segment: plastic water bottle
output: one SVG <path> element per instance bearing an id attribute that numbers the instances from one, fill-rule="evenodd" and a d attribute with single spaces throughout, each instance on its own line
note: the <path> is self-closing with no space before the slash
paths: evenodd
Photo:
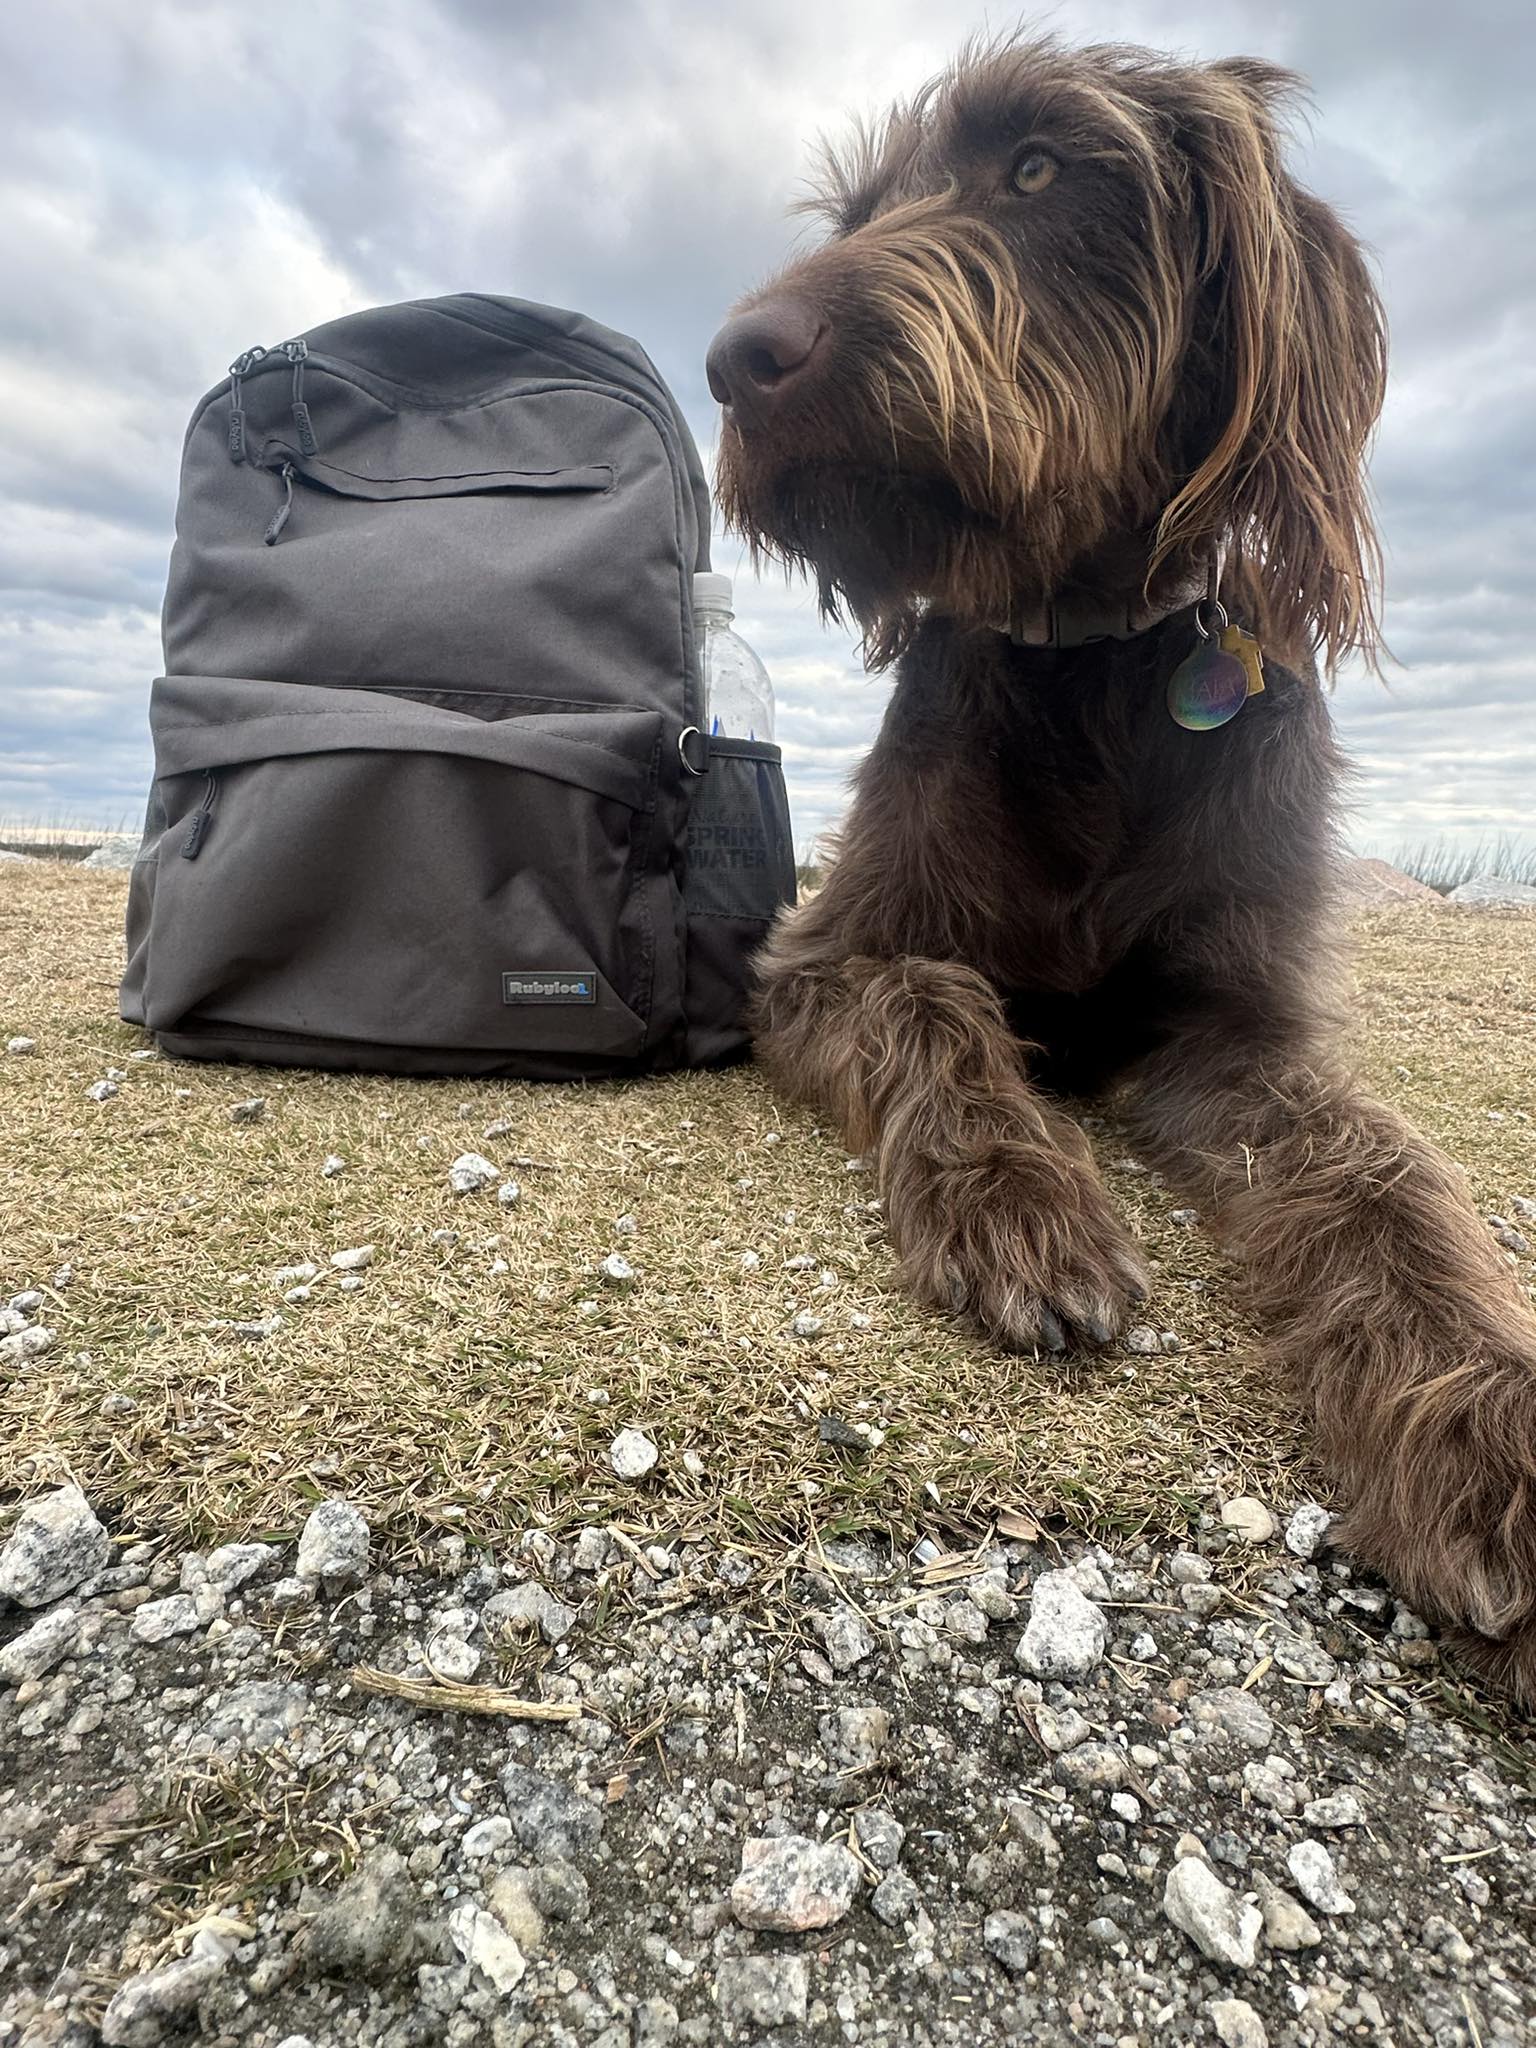
<path id="1" fill-rule="evenodd" d="M 694 575 L 693 598 L 705 688 L 706 724 L 709 734 L 771 742 L 774 735 L 774 699 L 769 675 L 757 654 L 733 629 L 732 579 L 722 574 L 703 571 Z"/>

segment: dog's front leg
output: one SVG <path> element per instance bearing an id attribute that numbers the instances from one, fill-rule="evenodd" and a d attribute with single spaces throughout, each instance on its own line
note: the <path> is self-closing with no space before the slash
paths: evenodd
<path id="1" fill-rule="evenodd" d="M 816 927 L 833 923 L 816 903 L 780 924 L 761 961 L 757 1051 L 779 1087 L 836 1117 L 851 1148 L 874 1156 L 887 1225 L 907 1288 L 926 1304 L 959 1311 L 1011 1349 L 1060 1351 L 1075 1339 L 1107 1343 L 1144 1285 L 1139 1253 L 1108 1200 L 1081 1131 L 1031 1087 L 997 993 L 982 974 L 953 962 L 921 957 L 842 957 L 818 940 Z"/>
<path id="2" fill-rule="evenodd" d="M 1252 1296 L 1316 1422 L 1323 1457 L 1345 1493 L 1342 1541 L 1412 1601 L 1461 1630 L 1472 1660 L 1528 1701 L 1536 1699 L 1536 1319 L 1456 1169 L 1397 1113 L 1363 1095 L 1345 1071 L 1326 1060 L 1255 1048 L 1235 1021 L 1231 1031 L 1208 1027 L 1168 1047 L 1141 1074 L 1138 1118 L 1143 1145 L 1200 1206 L 1222 1241 L 1245 1259 Z"/>

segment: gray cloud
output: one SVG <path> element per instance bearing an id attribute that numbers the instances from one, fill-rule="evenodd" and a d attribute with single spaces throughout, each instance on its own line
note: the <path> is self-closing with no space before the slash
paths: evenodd
<path id="1" fill-rule="evenodd" d="M 920 82 L 966 37 L 1007 21 L 979 5 L 937 12 L 924 0 L 781 1 L 773 10 L 675 0 L 617 8 L 608 0 L 381 0 L 364 14 L 271 0 L 261 6 L 62 0 L 43 33 L 12 9 L 0 36 L 0 810 L 120 816 L 137 806 L 149 764 L 143 722 L 185 416 L 235 353 L 371 302 L 473 287 L 572 304 L 641 337 L 680 397 L 706 449 L 714 431 L 701 354 L 724 307 L 786 258 L 803 229 L 785 218 L 818 134 Z M 1340 681 L 1334 713 L 1362 763 L 1356 836 L 1375 843 L 1522 826 L 1531 807 L 1536 664 L 1528 650 L 1536 444 L 1536 246 L 1528 233 L 1528 9 L 1492 0 L 1447 11 L 1438 1 L 1107 0 L 1057 7 L 1052 24 L 1073 40 L 1141 40 L 1200 56 L 1265 53 L 1310 75 L 1317 111 L 1298 138 L 1296 165 L 1376 250 L 1394 328 L 1395 380 L 1373 470 L 1389 552 L 1387 632 L 1403 665 L 1383 687 L 1353 675 Z M 839 814 L 847 775 L 875 732 L 889 686 L 863 674 L 847 636 L 822 629 L 804 589 L 752 580 L 724 540 L 716 558 L 739 575 L 740 621 L 774 671 L 799 832 L 806 841 Z"/>

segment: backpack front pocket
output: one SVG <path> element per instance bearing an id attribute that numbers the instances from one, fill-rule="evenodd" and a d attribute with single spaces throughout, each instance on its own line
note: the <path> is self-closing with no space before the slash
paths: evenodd
<path id="1" fill-rule="evenodd" d="M 150 1031 L 228 1039 L 246 1033 L 353 1047 L 359 1065 L 391 1052 L 530 1053 L 634 1059 L 660 1048 L 680 1022 L 681 901 L 657 811 L 667 802 L 663 719 L 645 710 L 561 711 L 478 717 L 388 692 L 216 678 L 174 677 L 156 683 L 151 709 L 162 825 L 150 888 L 142 890 L 130 968 Z"/>

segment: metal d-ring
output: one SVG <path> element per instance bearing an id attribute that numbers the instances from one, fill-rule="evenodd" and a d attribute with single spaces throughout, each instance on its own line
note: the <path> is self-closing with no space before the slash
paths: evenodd
<path id="1" fill-rule="evenodd" d="M 697 726 L 688 726 L 681 731 L 678 737 L 678 750 L 680 759 L 685 772 L 696 777 L 703 777 L 707 768 L 703 765 L 696 765 L 688 756 L 688 741 L 693 740 L 698 742 L 702 753 L 704 746 L 704 736 Z"/>
<path id="2" fill-rule="evenodd" d="M 1201 640 L 1209 639 L 1227 628 L 1229 621 L 1224 608 L 1214 595 L 1198 600 L 1194 608 L 1194 623 Z M 1210 607 L 1214 612 L 1218 623 L 1214 629 L 1207 625 L 1202 614 L 1206 607 Z"/>

